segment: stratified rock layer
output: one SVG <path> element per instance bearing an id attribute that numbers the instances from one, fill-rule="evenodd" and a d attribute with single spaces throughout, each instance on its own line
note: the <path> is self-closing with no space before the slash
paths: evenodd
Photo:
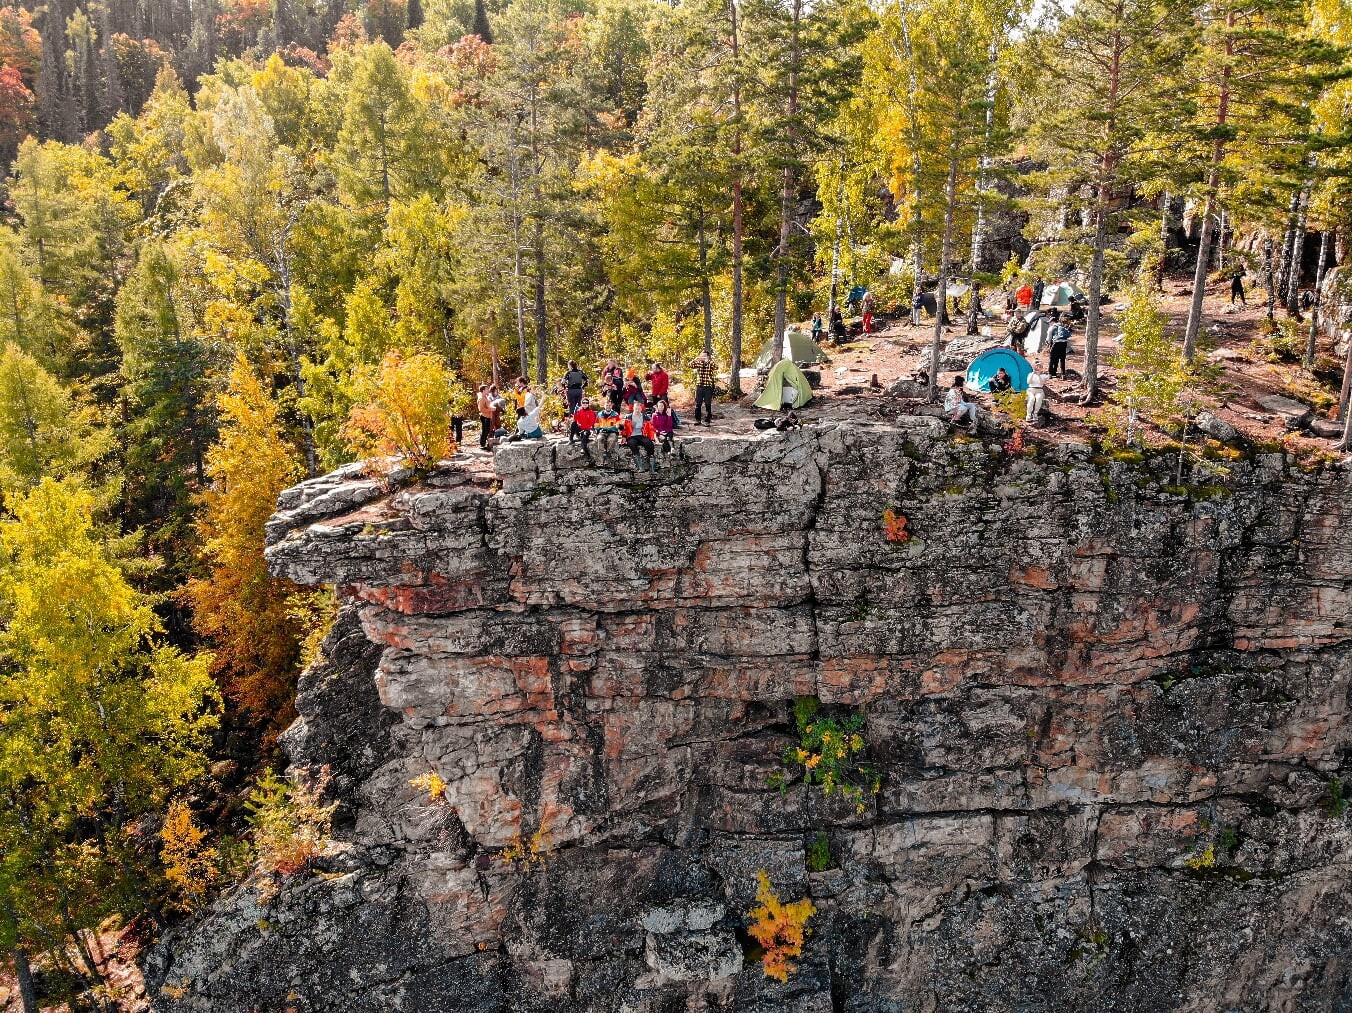
<path id="1" fill-rule="evenodd" d="M 1237 464 L 1225 483 L 1173 489 L 1173 468 L 1111 463 L 1074 444 L 1032 456 L 947 437 L 936 419 L 895 426 L 824 425 L 789 435 L 689 438 L 660 476 L 592 468 L 564 444 L 517 444 L 391 494 L 351 469 L 288 490 L 269 529 L 272 569 L 301 583 L 337 583 L 347 604 L 322 661 L 305 676 L 289 747 L 298 766 L 329 765 L 340 806 L 336 844 L 314 874 L 289 881 L 267 902 L 247 883 L 160 944 L 148 967 L 163 1009 L 198 1011 L 783 1010 L 1327 1010 L 1352 1008 L 1352 835 L 1336 801 L 1352 746 L 1352 526 L 1343 522 L 1352 487 L 1345 472 L 1304 473 L 1276 454 Z M 828 712 L 863 709 L 868 756 L 883 780 L 863 813 L 794 780 L 783 793 L 769 784 L 791 739 L 790 705 L 798 696 L 816 696 Z M 787 985 L 765 978 L 744 929 L 761 868 L 784 900 L 810 895 L 818 908 L 804 955 Z M 908 518 L 912 541 L 888 541 L 881 520 L 886 507 Z M 823 831 L 832 867 L 809 873 L 804 850 Z M 408 782 L 431 770 L 447 782 L 439 802 Z M 539 861 L 508 863 L 505 850 L 535 840 Z"/>

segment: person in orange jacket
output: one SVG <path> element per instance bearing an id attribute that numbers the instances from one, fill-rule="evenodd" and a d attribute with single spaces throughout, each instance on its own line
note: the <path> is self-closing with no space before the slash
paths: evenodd
<path id="1" fill-rule="evenodd" d="M 631 413 L 625 418 L 622 430 L 622 435 L 628 447 L 634 455 L 638 470 L 647 470 L 655 474 L 656 470 L 654 431 L 651 422 L 644 417 L 642 404 L 635 403 Z"/>

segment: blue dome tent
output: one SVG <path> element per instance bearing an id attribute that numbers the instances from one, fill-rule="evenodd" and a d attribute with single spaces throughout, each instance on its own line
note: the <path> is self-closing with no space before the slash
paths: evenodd
<path id="1" fill-rule="evenodd" d="M 988 350 L 976 358 L 968 368 L 965 381 L 968 388 L 985 392 L 989 392 L 991 380 L 1002 366 L 1011 378 L 1013 391 L 1020 392 L 1026 390 L 1028 377 L 1032 370 L 1031 364 L 1022 356 L 1010 348 L 1001 347 Z"/>

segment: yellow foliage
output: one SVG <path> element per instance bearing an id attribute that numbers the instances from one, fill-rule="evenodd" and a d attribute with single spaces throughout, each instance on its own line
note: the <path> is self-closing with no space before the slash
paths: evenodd
<path id="1" fill-rule="evenodd" d="M 424 352 L 404 357 L 398 350 L 387 352 L 375 374 L 363 377 L 358 386 L 358 402 L 351 410 L 342 434 L 353 452 L 363 457 L 396 455 L 410 468 L 427 469 L 451 455 L 456 449 L 451 432 L 450 405 L 459 395 L 459 381 L 438 355 Z"/>
<path id="2" fill-rule="evenodd" d="M 808 930 L 807 923 L 816 912 L 815 906 L 808 897 L 785 905 L 771 887 L 768 875 L 764 870 L 758 870 L 757 877 L 759 885 L 756 897 L 757 905 L 747 914 L 751 921 L 747 931 L 763 948 L 763 968 L 766 976 L 786 983 L 795 967 L 791 960 L 801 955 Z"/>
<path id="3" fill-rule="evenodd" d="M 220 879 L 220 865 L 218 851 L 212 846 L 205 844 L 206 833 L 195 823 L 191 809 L 182 801 L 175 799 L 170 805 L 160 832 L 162 859 L 165 877 L 174 893 L 176 906 L 185 911 L 196 910 L 204 903 L 211 887 Z"/>
<path id="4" fill-rule="evenodd" d="M 207 455 L 207 468 L 214 485 L 201 496 L 202 511 L 197 527 L 210 568 L 208 576 L 190 581 L 183 594 L 193 609 L 193 627 L 215 647 L 215 671 L 229 698 L 245 711 L 266 719 L 276 730 L 286 726 L 293 716 L 291 694 L 306 626 L 295 616 L 294 601 L 304 594 L 290 582 L 270 576 L 263 556 L 264 526 L 275 507 L 278 495 L 301 475 L 301 469 L 283 434 L 275 403 L 241 356 L 231 370 L 229 388 L 220 400 L 222 420 L 219 440 Z"/>
<path id="5" fill-rule="evenodd" d="M 503 864 L 509 866 L 519 864 L 525 872 L 537 867 L 544 867 L 553 849 L 548 830 L 548 819 L 542 821 L 528 840 L 520 833 L 516 834 L 509 845 L 500 853 L 499 857 Z"/>
<path id="6" fill-rule="evenodd" d="M 249 814 L 258 871 L 269 874 L 292 875 L 305 869 L 314 858 L 321 854 L 328 843 L 334 805 L 322 805 L 321 796 L 328 781 L 327 770 L 313 781 L 302 778 L 282 779 L 269 771 L 259 781 L 246 804 Z"/>
<path id="7" fill-rule="evenodd" d="M 426 792 L 430 802 L 439 802 L 444 800 L 447 783 L 436 771 L 429 771 L 409 781 L 410 786 Z"/>

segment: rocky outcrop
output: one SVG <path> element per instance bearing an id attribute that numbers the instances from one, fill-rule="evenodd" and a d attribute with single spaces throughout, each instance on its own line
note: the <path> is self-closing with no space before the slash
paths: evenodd
<path id="1" fill-rule="evenodd" d="M 1347 1009 L 1352 1002 L 1352 835 L 1339 800 L 1352 746 L 1352 533 L 1347 472 L 1304 473 L 1278 454 L 1235 464 L 1229 477 L 1160 474 L 1068 444 L 1030 455 L 946 435 L 941 421 L 918 417 L 890 425 L 823 423 L 796 433 L 686 438 L 658 476 L 595 468 L 557 441 L 511 445 L 392 492 L 352 469 L 290 489 L 268 529 L 272 569 L 302 583 L 336 583 L 346 604 L 323 661 L 305 675 L 288 746 L 297 765 L 330 765 L 340 807 L 334 845 L 312 874 L 288 880 L 273 899 L 246 883 L 158 945 L 146 971 L 163 1010 L 752 1011 Z M 795 739 L 789 710 L 796 697 L 817 697 L 826 713 L 863 713 L 867 757 L 882 780 L 861 811 L 802 782 L 781 758 Z M 784 900 L 810 896 L 817 908 L 799 968 L 786 984 L 765 977 L 744 926 L 762 868 Z M 910 541 L 890 541 L 881 518 L 886 508 L 907 517 Z M 821 832 L 830 846 L 826 868 L 809 870 L 805 852 Z M 446 780 L 441 801 L 409 783 L 430 770 Z"/>

